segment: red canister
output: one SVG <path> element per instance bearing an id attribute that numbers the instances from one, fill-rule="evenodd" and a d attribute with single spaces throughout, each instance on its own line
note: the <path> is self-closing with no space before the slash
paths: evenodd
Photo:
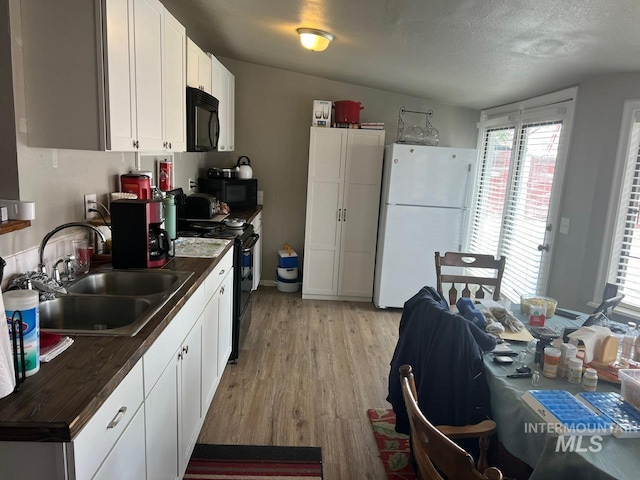
<path id="1" fill-rule="evenodd" d="M 171 182 L 171 176 L 172 162 L 167 160 L 159 162 L 159 176 L 158 174 L 159 182 L 159 186 L 158 184 L 160 190 L 166 192 L 172 189 Z"/>
<path id="2" fill-rule="evenodd" d="M 364 108 L 360 102 L 348 100 L 338 101 L 334 102 L 335 115 L 334 119 L 335 123 L 339 123 L 360 124 L 360 111 Z"/>

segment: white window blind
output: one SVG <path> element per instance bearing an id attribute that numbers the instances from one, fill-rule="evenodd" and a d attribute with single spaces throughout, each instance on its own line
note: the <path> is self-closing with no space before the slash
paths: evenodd
<path id="1" fill-rule="evenodd" d="M 634 111 L 629 138 L 629 145 L 625 168 L 622 180 L 620 199 L 616 224 L 614 235 L 610 267 L 608 278 L 609 282 L 619 284 L 618 292 L 625 294 L 624 304 L 631 307 L 640 308 L 640 171 L 640 111 Z"/>
<path id="2" fill-rule="evenodd" d="M 516 302 L 522 293 L 544 293 L 548 271 L 547 250 L 548 220 L 563 122 L 557 115 L 549 115 L 550 120 L 541 120 L 540 112 L 536 112 L 536 121 L 526 121 L 522 115 L 515 122 L 506 117 L 504 126 L 499 125 L 481 130 L 484 140 L 481 149 L 479 174 L 472 213 L 468 243 L 468 251 L 475 253 L 487 253 L 507 257 L 506 266 L 501 289 L 503 295 Z"/>

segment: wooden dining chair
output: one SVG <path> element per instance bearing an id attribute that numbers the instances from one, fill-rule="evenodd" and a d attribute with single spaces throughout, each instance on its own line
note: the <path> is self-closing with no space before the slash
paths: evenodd
<path id="1" fill-rule="evenodd" d="M 437 283 L 437 290 L 440 295 L 444 297 L 443 287 L 443 283 L 451 284 L 448 294 L 449 305 L 455 305 L 458 299 L 458 292 L 456 288 L 456 284 L 465 285 L 459 297 L 471 297 L 471 291 L 469 285 L 478 285 L 479 287 L 475 293 L 476 298 L 485 298 L 484 287 L 493 287 L 493 299 L 497 301 L 500 297 L 501 283 L 506 262 L 506 257 L 502 256 L 497 260 L 491 255 L 455 252 L 446 252 L 442 257 L 439 252 L 435 252 L 435 260 Z M 474 268 L 483 269 L 491 269 L 496 271 L 496 275 L 492 277 L 484 277 L 469 275 L 442 273 L 442 267 Z"/>
<path id="2" fill-rule="evenodd" d="M 417 391 L 411 365 L 402 365 L 400 369 L 401 385 L 406 408 L 409 419 L 412 450 L 421 480 L 441 480 L 445 478 L 461 480 L 480 479 L 498 480 L 503 478 L 500 470 L 494 467 L 487 467 L 487 452 L 491 435 L 496 432 L 496 424 L 491 420 L 485 420 L 477 424 L 457 427 L 453 426 L 433 426 L 423 414 L 418 405 Z M 476 467 L 472 456 L 452 440 L 461 438 L 479 438 L 480 448 L 480 456 Z"/>

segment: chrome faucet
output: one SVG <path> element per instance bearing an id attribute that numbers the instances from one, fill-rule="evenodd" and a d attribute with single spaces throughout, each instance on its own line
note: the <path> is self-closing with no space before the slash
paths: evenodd
<path id="1" fill-rule="evenodd" d="M 98 229 L 94 226 L 90 224 L 81 222 L 72 222 L 63 224 L 55 228 L 44 236 L 41 242 L 39 249 L 39 262 L 38 267 L 41 272 L 46 274 L 46 266 L 44 262 L 44 252 L 46 245 L 52 236 L 62 230 L 67 228 L 80 227 L 87 228 L 92 230 L 98 235 L 102 242 L 106 241 L 104 234 Z"/>

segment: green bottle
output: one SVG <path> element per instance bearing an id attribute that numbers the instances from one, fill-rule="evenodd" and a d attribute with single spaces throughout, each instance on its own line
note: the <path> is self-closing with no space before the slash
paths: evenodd
<path id="1" fill-rule="evenodd" d="M 176 207 L 175 203 L 174 196 L 169 193 L 163 200 L 164 208 L 165 222 L 165 229 L 170 239 L 173 240 L 176 238 Z"/>

